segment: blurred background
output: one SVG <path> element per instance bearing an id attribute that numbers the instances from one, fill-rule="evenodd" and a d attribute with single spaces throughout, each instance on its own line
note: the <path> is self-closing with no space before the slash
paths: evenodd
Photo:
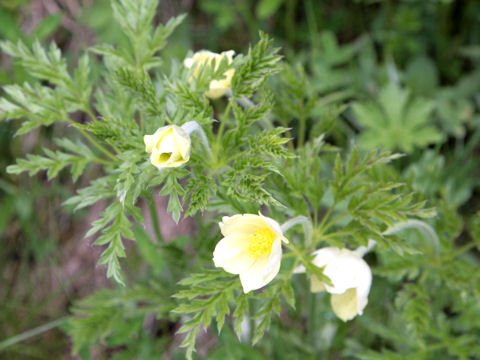
<path id="1" fill-rule="evenodd" d="M 292 67 L 292 76 L 297 77 L 306 99 L 313 96 L 340 104 L 396 101 L 395 92 L 390 100 L 379 97 L 388 82 L 403 84 L 397 91 L 398 97 L 407 92 L 412 99 L 428 100 L 432 107 L 421 135 L 416 128 L 405 134 L 391 133 L 390 150 L 400 150 L 409 154 L 409 161 L 401 163 L 399 170 L 412 180 L 415 187 L 426 195 L 440 199 L 448 216 L 467 219 L 479 208 L 478 174 L 480 83 L 480 2 L 476 0 L 408 0 L 402 1 L 348 0 L 160 0 L 155 21 L 165 23 L 171 16 L 188 13 L 187 19 L 172 36 L 165 53 L 167 67 L 171 58 L 183 59 L 189 49 L 246 52 L 250 43 L 257 42 L 259 29 L 271 35 Z M 23 137 L 13 137 L 19 123 L 2 121 L 0 129 L 0 359 L 70 359 L 71 346 L 68 337 L 57 327 L 68 313 L 72 302 L 93 293 L 96 289 L 114 286 L 105 278 L 105 269 L 96 265 L 101 248 L 91 246 L 91 240 L 83 237 L 102 208 L 74 213 L 63 207 L 62 202 L 78 188 L 87 184 L 87 178 L 74 185 L 66 173 L 51 181 L 42 172 L 32 177 L 6 174 L 6 167 L 28 153 L 36 153 L 41 146 L 49 143 L 53 134 L 66 129 L 40 128 Z M 54 40 L 72 63 L 88 47 L 98 43 L 109 43 L 120 47 L 125 40 L 113 19 L 109 0 L 0 0 L 0 38 L 32 44 L 35 38 L 45 44 Z M 369 130 L 359 111 L 341 109 L 340 119 L 328 128 L 330 141 L 342 147 L 354 138 L 366 147 L 386 146 L 384 142 L 367 135 Z M 30 80 L 25 72 L 6 55 L 0 53 L 0 85 Z M 313 131 L 320 132 L 326 129 L 316 129 L 314 121 L 318 108 L 312 107 L 309 125 Z M 136 247 L 131 247 L 127 262 L 139 261 Z M 173 237 L 169 223 L 164 222 L 161 230 Z M 9 346 L 20 335 L 25 341 Z M 189 224 L 184 221 L 181 231 L 188 232 Z M 420 137 L 425 141 L 408 140 Z"/>

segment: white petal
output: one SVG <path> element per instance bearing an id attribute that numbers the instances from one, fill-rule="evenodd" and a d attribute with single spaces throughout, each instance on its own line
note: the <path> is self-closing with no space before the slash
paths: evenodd
<path id="1" fill-rule="evenodd" d="M 226 55 L 228 59 L 230 64 L 233 60 L 233 56 L 235 55 L 235 51 L 234 50 L 230 50 L 228 51 L 222 52 L 221 55 L 223 56 Z"/>
<path id="2" fill-rule="evenodd" d="M 245 252 L 248 247 L 248 237 L 242 234 L 233 234 L 223 238 L 223 239 L 218 242 L 213 253 L 213 259 L 216 266 L 223 266 L 222 264 L 227 261 L 241 253 Z"/>
<path id="3" fill-rule="evenodd" d="M 165 134 L 157 144 L 157 148 L 153 150 L 159 153 L 173 153 L 175 150 L 175 146 L 173 134 L 169 133 Z"/>
<path id="4" fill-rule="evenodd" d="M 330 300 L 332 308 L 334 312 L 338 317 L 344 321 L 352 320 L 356 315 L 361 314 L 358 310 L 357 290 L 355 288 L 347 290 L 344 294 L 332 294 Z"/>
<path id="5" fill-rule="evenodd" d="M 146 135 L 144 136 L 145 150 L 146 152 L 151 153 L 155 143 L 157 139 L 154 135 Z"/>
<path id="6" fill-rule="evenodd" d="M 191 68 L 194 63 L 194 62 L 193 58 L 188 58 L 184 59 L 184 66 L 188 68 Z"/>
<path id="7" fill-rule="evenodd" d="M 325 291 L 326 291 L 326 287 L 324 282 L 320 281 L 315 275 L 312 275 L 310 281 L 310 291 L 314 293 Z"/>
<path id="8" fill-rule="evenodd" d="M 371 285 L 372 275 L 368 264 L 361 258 L 357 256 L 351 251 L 345 249 L 341 251 L 341 255 L 335 258 L 325 266 L 324 274 L 329 277 L 334 286 L 327 286 L 327 291 L 331 293 L 341 294 L 352 288 L 358 288 L 362 293 L 362 297 L 366 293 L 367 297 Z"/>
<path id="9" fill-rule="evenodd" d="M 242 284 L 244 292 L 245 293 L 258 289 L 262 287 L 266 284 L 264 277 L 265 271 L 268 265 L 269 257 L 263 257 L 256 260 L 252 266 L 247 271 L 240 273 L 240 280 Z"/>
<path id="10" fill-rule="evenodd" d="M 259 213 L 259 215 L 263 220 L 269 228 L 272 231 L 283 241 L 286 243 L 288 243 L 288 241 L 283 235 L 280 224 L 276 221 Z"/>
<path id="11" fill-rule="evenodd" d="M 209 90 L 205 92 L 205 96 L 206 96 L 211 99 L 216 99 L 221 97 L 227 93 L 230 87 L 228 83 L 227 85 L 224 80 L 212 80 L 209 86 Z"/>
<path id="12" fill-rule="evenodd" d="M 341 251 L 339 248 L 335 247 L 327 247 L 318 250 L 313 253 L 315 257 L 312 261 L 312 263 L 316 266 L 320 268 L 322 268 L 326 265 L 331 262 L 337 257 L 340 255 Z"/>
<path id="13" fill-rule="evenodd" d="M 239 274 L 243 273 L 247 271 L 251 268 L 255 261 L 256 260 L 252 257 L 245 251 L 225 261 L 221 262 L 215 262 L 217 267 L 222 267 L 227 272 L 234 274 Z M 223 264 L 221 265 L 217 265 L 218 264 Z"/>
<path id="14" fill-rule="evenodd" d="M 223 217 L 221 222 L 219 223 L 220 229 L 223 235 L 226 236 L 233 234 L 246 234 L 250 235 L 265 227 L 265 223 L 260 216 L 252 214 L 240 214 L 230 217 Z"/>
<path id="15" fill-rule="evenodd" d="M 281 262 L 282 254 L 281 239 L 277 238 L 273 243 L 269 259 L 264 275 L 264 279 L 267 283 L 271 281 L 277 274 L 279 270 Z"/>
<path id="16" fill-rule="evenodd" d="M 293 272 L 294 274 L 305 273 L 306 271 L 306 269 L 304 265 L 300 265 L 296 267 Z"/>
<path id="17" fill-rule="evenodd" d="M 154 134 L 150 135 L 145 135 L 144 138 L 145 145 L 146 147 L 145 151 L 148 152 L 152 152 L 153 148 L 155 144 L 160 138 L 163 133 L 164 132 L 170 128 L 170 126 L 164 126 L 157 129 Z"/>
<path id="18" fill-rule="evenodd" d="M 189 135 L 181 128 L 176 126 L 173 128 L 174 134 L 174 139 L 176 151 L 180 154 L 181 158 L 189 160 L 190 155 L 191 141 Z"/>
<path id="19" fill-rule="evenodd" d="M 276 239 L 272 247 L 272 251 L 269 257 L 264 257 L 257 259 L 253 265 L 247 271 L 240 273 L 240 279 L 245 293 L 261 288 L 270 282 L 278 274 L 281 263 L 282 252 L 280 239 Z"/>

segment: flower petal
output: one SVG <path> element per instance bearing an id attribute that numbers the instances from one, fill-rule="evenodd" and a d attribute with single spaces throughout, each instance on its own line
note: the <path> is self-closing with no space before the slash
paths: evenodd
<path id="1" fill-rule="evenodd" d="M 191 141 L 189 135 L 181 128 L 176 126 L 173 129 L 175 145 L 176 149 L 181 157 L 184 159 L 188 160 L 190 156 Z"/>
<path id="2" fill-rule="evenodd" d="M 328 292 L 335 294 L 341 294 L 352 288 L 357 288 L 361 290 L 362 296 L 368 295 L 370 288 L 372 277 L 371 271 L 367 263 L 362 259 L 349 250 L 343 249 L 338 257 L 334 258 L 331 262 L 326 265 L 324 270 L 324 274 L 329 277 L 333 285 L 334 286 L 326 286 Z"/>
<path id="3" fill-rule="evenodd" d="M 217 266 L 217 262 L 222 262 L 227 261 L 241 253 L 246 251 L 248 247 L 248 237 L 242 234 L 234 234 L 227 236 L 218 242 L 213 253 L 213 259 Z"/>
<path id="4" fill-rule="evenodd" d="M 278 238 L 274 241 L 269 259 L 269 261 L 265 270 L 264 278 L 265 284 L 269 283 L 278 273 L 280 268 L 281 263 L 282 253 L 281 239 Z"/>
<path id="5" fill-rule="evenodd" d="M 224 270 L 232 274 L 240 274 L 245 272 L 249 270 L 256 260 L 247 253 L 249 252 L 242 252 L 237 255 L 223 262 L 216 262 L 216 267 L 223 267 Z M 217 264 L 222 264 L 218 266 Z"/>
<path id="6" fill-rule="evenodd" d="M 317 250 L 313 253 L 315 257 L 312 261 L 312 263 L 316 266 L 320 268 L 324 268 L 323 267 L 331 262 L 341 254 L 341 250 L 339 248 L 335 247 L 328 247 Z"/>
<path id="7" fill-rule="evenodd" d="M 288 243 L 288 239 L 283 235 L 280 224 L 276 221 L 259 213 L 259 215 L 266 224 L 280 239 L 286 243 Z"/>
<path id="8" fill-rule="evenodd" d="M 157 139 L 155 136 L 156 135 L 146 135 L 144 136 L 145 150 L 146 152 L 151 153 Z"/>
<path id="9" fill-rule="evenodd" d="M 344 321 L 347 321 L 352 319 L 357 315 L 362 313 L 358 311 L 358 304 L 357 289 L 353 288 L 348 290 L 342 294 L 332 294 L 330 300 L 332 308 L 334 312 L 338 317 Z"/>
<path id="10" fill-rule="evenodd" d="M 263 257 L 256 260 L 251 267 L 247 271 L 240 273 L 240 280 L 242 284 L 244 292 L 245 293 L 258 289 L 262 287 L 269 282 L 265 282 L 264 274 L 269 262 L 269 257 Z"/>
<path id="11" fill-rule="evenodd" d="M 265 223 L 261 217 L 257 215 L 251 214 L 240 214 L 230 217 L 223 217 L 221 222 L 219 223 L 220 229 L 223 235 L 227 236 L 231 234 L 238 234 L 238 233 L 250 235 L 265 227 Z"/>
<path id="12" fill-rule="evenodd" d="M 272 246 L 272 251 L 270 255 L 257 259 L 253 265 L 247 271 L 240 273 L 240 280 L 242 284 L 244 292 L 247 293 L 253 290 L 259 289 L 269 283 L 278 274 L 281 263 L 282 252 L 280 239 L 277 239 Z"/>
<path id="13" fill-rule="evenodd" d="M 310 291 L 316 293 L 324 291 L 326 291 L 326 287 L 324 282 L 320 281 L 315 275 L 312 275 L 310 281 Z"/>

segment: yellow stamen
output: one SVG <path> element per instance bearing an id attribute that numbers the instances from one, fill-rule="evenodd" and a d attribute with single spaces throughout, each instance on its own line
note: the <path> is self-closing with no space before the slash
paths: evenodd
<path id="1" fill-rule="evenodd" d="M 249 239 L 248 250 L 248 254 L 252 257 L 257 258 L 269 255 L 271 253 L 272 245 L 277 236 L 273 231 L 268 228 L 263 228 L 251 235 L 250 235 Z"/>

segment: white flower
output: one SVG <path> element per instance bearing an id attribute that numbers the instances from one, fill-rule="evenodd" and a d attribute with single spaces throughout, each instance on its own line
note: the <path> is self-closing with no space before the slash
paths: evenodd
<path id="1" fill-rule="evenodd" d="M 311 261 L 316 266 L 323 269 L 323 273 L 331 280 L 333 286 L 328 285 L 312 275 L 311 284 L 311 292 L 328 291 L 331 295 L 331 305 L 333 310 L 338 317 L 344 321 L 352 320 L 356 315 L 361 315 L 368 302 L 368 296 L 372 280 L 372 273 L 367 263 L 356 253 L 347 249 L 340 249 L 336 247 L 327 247 L 314 252 L 315 258 Z"/>
<path id="2" fill-rule="evenodd" d="M 185 58 L 184 63 L 185 67 L 190 68 L 195 65 L 196 67 L 192 76 L 196 78 L 200 71 L 200 67 L 204 65 L 209 64 L 213 61 L 215 61 L 215 68 L 216 70 L 224 57 L 227 57 L 228 64 L 232 63 L 235 52 L 232 50 L 217 54 L 206 50 L 202 50 L 195 53 L 192 58 Z M 219 80 L 212 80 L 209 85 L 209 90 L 205 92 L 205 96 L 214 99 L 221 97 L 227 93 L 231 86 L 231 81 L 235 72 L 235 69 L 229 69 L 224 73 L 225 77 Z"/>
<path id="3" fill-rule="evenodd" d="M 161 127 L 152 135 L 144 135 L 145 151 L 151 153 L 150 162 L 159 169 L 171 167 L 177 167 L 183 164 L 189 160 L 190 156 L 191 141 L 189 135 L 180 127 L 176 125 L 170 125 Z"/>
<path id="4" fill-rule="evenodd" d="M 243 289 L 245 293 L 261 288 L 270 282 L 277 274 L 279 270 L 282 256 L 281 241 L 289 242 L 284 236 L 279 224 L 274 220 L 262 215 L 244 214 L 230 217 L 223 217 L 222 221 L 219 225 L 224 238 L 218 242 L 213 254 L 213 260 L 216 267 L 221 267 L 226 271 L 233 274 L 239 274 Z"/>

